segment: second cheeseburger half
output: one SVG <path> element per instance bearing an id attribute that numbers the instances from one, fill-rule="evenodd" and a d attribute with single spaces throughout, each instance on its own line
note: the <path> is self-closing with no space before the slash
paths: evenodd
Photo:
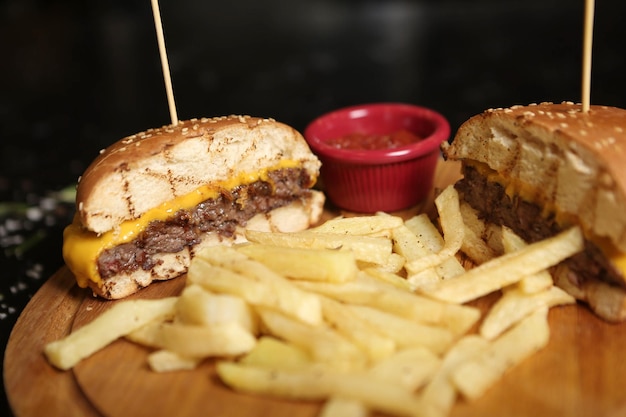
<path id="1" fill-rule="evenodd" d="M 567 260 L 552 271 L 555 283 L 580 300 L 587 302 L 593 311 L 601 317 L 610 321 L 623 321 L 626 316 L 626 110 L 604 106 L 592 106 L 584 112 L 580 104 L 569 103 L 557 104 L 548 103 L 489 110 L 471 118 L 460 127 L 451 145 L 442 147 L 446 159 L 462 161 L 463 178 L 456 185 L 462 199 L 468 203 L 488 222 L 509 227 L 527 241 L 532 242 L 554 235 L 571 225 L 580 225 L 586 238 L 585 250 Z"/>
<path id="2" fill-rule="evenodd" d="M 244 116 L 230 116 L 213 118 L 195 119 L 126 137 L 103 151 L 84 172 L 77 186 L 75 221 L 64 231 L 63 257 L 81 287 L 90 287 L 94 293 L 105 298 L 118 299 L 129 295 L 157 280 L 169 279 L 186 272 L 194 252 L 205 246 L 242 241 L 246 229 L 281 231 L 285 232 L 306 229 L 320 218 L 325 198 L 322 193 L 311 189 L 318 177 L 320 162 L 310 150 L 303 137 L 295 129 L 274 120 Z"/>

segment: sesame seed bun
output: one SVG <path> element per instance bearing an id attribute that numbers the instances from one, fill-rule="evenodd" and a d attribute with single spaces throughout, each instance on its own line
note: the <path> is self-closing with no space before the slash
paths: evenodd
<path id="1" fill-rule="evenodd" d="M 471 118 L 460 127 L 451 146 L 445 151 L 447 158 L 455 160 L 474 160 L 485 164 L 505 178 L 516 181 L 532 189 L 537 202 L 554 205 L 559 212 L 576 216 L 585 230 L 589 233 L 610 239 L 622 252 L 626 252 L 626 140 L 626 110 L 604 106 L 591 106 L 589 113 L 583 113 L 580 105 L 569 103 L 555 104 L 543 103 L 538 105 L 516 106 L 505 109 L 492 109 Z"/>
<path id="2" fill-rule="evenodd" d="M 96 233 L 102 233 L 112 230 L 122 222 L 140 217 L 147 211 L 178 196 L 185 195 L 202 185 L 224 181 L 242 174 L 272 167 L 284 159 L 297 160 L 315 182 L 321 162 L 312 154 L 301 134 L 291 127 L 274 120 L 245 116 L 223 117 L 194 119 L 128 136 L 102 151 L 85 171 L 78 184 L 76 203 L 81 223 L 85 228 Z"/>

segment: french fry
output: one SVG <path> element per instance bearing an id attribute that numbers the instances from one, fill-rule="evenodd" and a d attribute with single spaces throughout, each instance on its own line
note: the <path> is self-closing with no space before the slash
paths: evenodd
<path id="1" fill-rule="evenodd" d="M 250 351 L 256 345 L 256 338 L 239 324 L 234 322 L 226 322 L 203 326 L 165 323 L 161 324 L 158 334 L 158 343 L 161 348 L 174 352 L 185 357 L 203 358 L 215 356 L 236 356 Z"/>
<path id="2" fill-rule="evenodd" d="M 508 288 L 518 288 L 526 293 L 533 293 L 549 289 L 553 284 L 553 280 L 551 275 L 546 269 L 535 274 L 529 275 L 523 278 L 514 286 Z M 502 241 L 502 246 L 505 253 L 509 253 L 517 251 L 527 246 L 527 243 L 510 229 L 504 226 L 501 233 Z"/>
<path id="3" fill-rule="evenodd" d="M 428 412 L 416 395 L 406 390 L 399 389 L 397 385 L 391 385 L 384 381 L 358 373 L 337 372 L 327 369 L 312 368 L 295 371 L 279 370 L 248 366 L 224 361 L 217 363 L 216 369 L 219 376 L 225 384 L 240 392 L 270 395 L 286 398 L 308 400 L 322 400 L 334 397 L 338 397 L 360 402 L 370 409 L 392 414 L 398 416 L 419 417 L 426 416 Z"/>
<path id="4" fill-rule="evenodd" d="M 459 207 L 463 221 L 464 225 L 470 230 L 477 236 L 482 238 L 486 232 L 487 228 L 485 221 L 479 218 L 478 210 L 477 211 L 465 201 L 461 201 Z"/>
<path id="5" fill-rule="evenodd" d="M 426 348 L 420 347 L 401 350 L 390 356 L 374 364 L 367 373 L 382 380 L 386 380 L 390 384 L 398 384 L 409 391 L 413 392 L 419 389 L 423 385 L 435 374 L 441 363 L 439 357 Z"/>
<path id="6" fill-rule="evenodd" d="M 322 294 L 343 302 L 373 307 L 420 323 L 440 325 L 450 330 L 456 335 L 461 335 L 471 328 L 480 318 L 480 311 L 476 308 L 467 306 L 450 304 L 399 289 L 394 286 L 372 278 L 361 272 L 355 281 L 339 284 L 334 284 L 318 282 L 307 282 L 299 281 L 297 284 L 300 288 Z"/>
<path id="7" fill-rule="evenodd" d="M 574 304 L 576 299 L 558 287 L 552 286 L 551 288 L 537 293 L 528 294 L 519 289 L 513 289 L 504 293 L 502 297 L 495 303 L 489 311 L 481 324 L 479 332 L 484 337 L 490 340 L 495 338 L 515 324 L 538 309 L 546 307 L 552 307 L 557 305 L 570 304 Z"/>
<path id="8" fill-rule="evenodd" d="M 427 269 L 408 275 L 407 280 L 411 287 L 411 289 L 415 291 L 422 287 L 426 287 L 437 284 L 441 279 L 436 270 L 436 268 L 427 268 Z"/>
<path id="9" fill-rule="evenodd" d="M 431 253 L 439 252 L 444 247 L 444 239 L 435 225 L 430 219 L 427 214 L 423 213 L 423 214 L 416 215 L 408 219 L 404 222 L 404 226 L 408 228 L 411 232 L 417 236 L 422 246 Z"/>
<path id="10" fill-rule="evenodd" d="M 363 262 L 379 265 L 383 265 L 387 262 L 392 251 L 392 243 L 388 238 L 367 236 L 349 235 L 334 233 L 324 233 L 307 231 L 292 233 L 263 232 L 248 230 L 245 237 L 252 242 L 268 245 L 296 248 L 331 249 L 345 251 L 352 251 L 356 259 Z"/>
<path id="11" fill-rule="evenodd" d="M 44 349 L 44 353 L 51 364 L 60 369 L 65 370 L 72 368 L 76 364 L 109 344 L 115 340 L 133 331 L 154 320 L 159 320 L 173 315 L 176 300 L 175 296 L 156 300 L 130 300 L 115 304 L 88 324 L 78 329 L 62 339 L 48 343 Z"/>
<path id="12" fill-rule="evenodd" d="M 185 288 L 180 296 L 176 305 L 176 317 L 178 321 L 185 324 L 198 325 L 211 325 L 217 323 L 235 322 L 241 325 L 245 329 L 254 334 L 258 333 L 258 321 L 249 305 L 240 297 L 229 294 L 215 294 L 204 290 L 200 285 L 192 284 Z"/>
<path id="13" fill-rule="evenodd" d="M 453 258 L 460 249 L 462 245 L 464 237 L 464 225 L 460 210 L 460 205 L 458 193 L 453 186 L 447 186 L 435 200 L 439 214 L 441 226 L 444 234 L 444 245 L 441 250 L 433 254 L 408 262 L 405 267 L 413 271 L 414 273 L 440 264 L 447 259 Z"/>
<path id="14" fill-rule="evenodd" d="M 306 351 L 316 361 L 337 369 L 345 371 L 365 368 L 367 361 L 365 354 L 353 343 L 344 336 L 327 326 L 323 325 L 313 326 L 293 319 L 277 311 L 265 308 L 259 308 L 258 310 L 264 324 L 273 335 L 289 342 Z"/>
<path id="15" fill-rule="evenodd" d="M 396 344 L 394 340 L 372 329 L 370 325 L 353 312 L 350 307 L 346 305 L 327 297 L 321 297 L 324 316 L 327 323 L 334 328 L 366 353 L 370 361 L 376 361 L 388 357 L 396 351 Z"/>
<path id="16" fill-rule="evenodd" d="M 313 362 L 311 357 L 305 350 L 298 347 L 293 344 L 283 341 L 271 336 L 261 336 L 254 348 L 242 357 L 239 361 L 239 363 L 252 366 L 289 370 L 294 369 L 300 369 L 304 367 L 311 366 Z"/>
<path id="17" fill-rule="evenodd" d="M 420 240 L 417 234 L 412 231 L 404 224 L 392 229 L 393 247 L 394 251 L 404 257 L 409 263 L 434 253 L 433 251 L 425 247 Z"/>
<path id="18" fill-rule="evenodd" d="M 290 278 L 334 282 L 344 282 L 354 279 L 358 271 L 355 257 L 352 252 L 326 249 L 312 249 L 292 248 L 255 244 L 248 244 L 237 247 L 238 251 L 257 261 L 262 263 L 274 271 Z"/>
<path id="19" fill-rule="evenodd" d="M 153 348 L 160 348 L 160 337 L 159 333 L 165 320 L 154 320 L 130 332 L 124 336 L 125 339 L 143 346 Z"/>
<path id="20" fill-rule="evenodd" d="M 394 242 L 394 251 L 405 258 L 405 269 L 408 276 L 408 282 L 414 286 L 419 286 L 425 283 L 436 282 L 441 279 L 435 267 L 416 270 L 413 267 L 413 262 L 433 254 L 432 250 L 425 248 L 417 235 L 410 230 L 405 224 L 392 230 L 392 238 Z"/>
<path id="21" fill-rule="evenodd" d="M 427 249 L 432 253 L 438 253 L 444 248 L 444 240 L 438 230 L 426 214 L 420 214 L 405 221 L 405 226 L 415 234 L 423 247 Z M 440 279 L 448 279 L 462 274 L 465 270 L 455 256 L 451 256 L 433 268 Z M 413 275 L 418 275 L 416 271 Z"/>
<path id="22" fill-rule="evenodd" d="M 550 289 L 554 284 L 553 279 L 551 275 L 546 269 L 537 273 L 529 275 L 523 278 L 516 284 L 505 288 L 505 291 L 511 290 L 518 289 L 524 293 L 528 294 L 532 294 L 544 291 Z"/>
<path id="23" fill-rule="evenodd" d="M 404 348 L 425 347 L 435 353 L 441 353 L 452 344 L 454 337 L 453 333 L 448 329 L 438 326 L 434 326 L 416 322 L 402 317 L 366 306 L 351 305 L 346 307 L 360 319 L 369 324 L 372 331 L 379 332 L 395 341 L 399 349 Z"/>
<path id="24" fill-rule="evenodd" d="M 506 286 L 517 282 L 526 276 L 539 272 L 557 264 L 563 260 L 583 249 L 583 238 L 580 228 L 574 226 L 556 236 L 531 244 L 518 251 L 503 255 L 467 271 L 464 275 L 456 279 L 442 281 L 430 287 L 421 288 L 420 292 L 439 300 L 455 303 L 463 303 L 480 297 Z"/>
<path id="25" fill-rule="evenodd" d="M 408 292 L 412 291 L 411 285 L 406 278 L 404 278 L 394 273 L 383 270 L 378 268 L 371 267 L 363 269 L 363 272 L 372 277 L 384 283 L 390 284 L 397 288 L 405 290 Z"/>
<path id="26" fill-rule="evenodd" d="M 349 235 L 374 236 L 383 236 L 388 237 L 392 229 L 403 224 L 403 221 L 401 217 L 379 213 L 378 215 L 372 216 L 342 217 L 333 218 L 320 225 L 310 229 L 314 233 L 325 233 Z"/>
<path id="27" fill-rule="evenodd" d="M 451 377 L 455 385 L 466 399 L 477 399 L 508 371 L 532 354 L 540 350 L 549 342 L 549 328 L 547 320 L 547 308 L 541 308 L 522 320 L 514 327 L 493 341 L 490 346 L 471 361 L 463 363 L 452 373 Z"/>
<path id="28" fill-rule="evenodd" d="M 502 227 L 502 232 L 501 236 L 503 249 L 505 253 L 509 253 L 517 251 L 522 249 L 528 245 L 520 236 L 513 232 L 513 230 L 507 227 Z"/>
<path id="29" fill-rule="evenodd" d="M 448 415 L 456 400 L 457 396 L 457 390 L 450 378 L 451 373 L 459 366 L 475 357 L 480 353 L 487 349 L 489 342 L 485 339 L 476 335 L 467 335 L 456 342 L 444 355 L 441 365 L 428 383 L 423 389 L 420 394 L 422 401 L 430 407 L 434 411 L 433 416 L 437 416 L 444 417 Z"/>
<path id="30" fill-rule="evenodd" d="M 185 357 L 173 352 L 166 350 L 157 350 L 157 351 L 150 353 L 147 360 L 151 370 L 158 372 L 167 372 L 185 370 L 193 370 L 202 362 L 202 358 L 195 358 Z"/>
<path id="31" fill-rule="evenodd" d="M 249 267 L 258 267 L 254 271 L 255 279 L 222 267 L 213 265 L 201 258 L 196 258 L 188 270 L 188 279 L 190 283 L 195 283 L 211 291 L 233 294 L 242 298 L 254 306 L 263 306 L 275 308 L 300 320 L 315 325 L 322 323 L 322 314 L 320 301 L 316 295 L 299 289 L 286 278 L 281 277 L 260 264 Z"/>
<path id="32" fill-rule="evenodd" d="M 330 397 L 324 404 L 317 417 L 366 417 L 369 415 L 369 411 L 361 401 L 351 400 L 339 397 Z"/>
<path id="33" fill-rule="evenodd" d="M 377 264 L 360 261 L 357 260 L 357 264 L 360 270 L 370 269 L 371 268 L 390 273 L 402 273 L 406 261 L 404 257 L 392 251 L 387 260 L 384 264 Z"/>
<path id="34" fill-rule="evenodd" d="M 487 232 L 487 228 L 485 222 L 479 219 L 477 212 L 466 202 L 460 203 L 460 209 L 465 229 L 465 234 L 461 249 L 477 266 L 497 256 L 493 249 L 483 237 Z"/>

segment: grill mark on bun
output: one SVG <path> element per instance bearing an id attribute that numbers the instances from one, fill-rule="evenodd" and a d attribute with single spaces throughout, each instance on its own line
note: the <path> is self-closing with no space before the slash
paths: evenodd
<path id="1" fill-rule="evenodd" d="M 131 195 L 130 186 L 130 182 L 126 174 L 128 171 L 128 166 L 126 163 L 122 163 L 119 167 L 119 171 L 121 175 L 122 179 L 122 185 L 123 195 L 125 196 L 125 200 L 127 209 L 131 216 L 135 216 L 135 206 L 132 200 Z"/>

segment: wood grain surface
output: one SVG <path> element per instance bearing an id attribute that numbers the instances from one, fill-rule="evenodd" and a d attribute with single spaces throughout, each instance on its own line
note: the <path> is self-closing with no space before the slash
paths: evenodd
<path id="1" fill-rule="evenodd" d="M 4 360 L 4 382 L 11 407 L 16 417 L 62 417 L 74 416 L 93 417 L 152 416 L 312 417 L 319 411 L 319 404 L 284 400 L 235 393 L 221 384 L 215 377 L 212 363 L 208 361 L 195 370 L 157 374 L 149 370 L 146 361 L 148 350 L 121 339 L 78 364 L 72 371 L 58 371 L 48 364 L 42 353 L 44 344 L 60 338 L 91 320 L 114 303 L 92 297 L 89 292 L 76 287 L 74 277 L 66 268 L 62 268 L 43 285 L 21 314 L 9 339 Z M 626 324 L 609 324 L 597 318 L 581 305 L 552 308 L 549 315 L 551 338 L 548 346 L 505 375 L 498 385 L 474 402 L 459 401 L 452 411 L 451 417 L 489 416 L 570 417 L 613 417 L 626 416 L 626 397 L 622 392 L 626 382 L 626 363 L 623 352 L 626 345 Z M 185 282 L 185 276 L 170 281 L 154 284 L 131 297 L 150 298 L 179 294 Z M 459 167 L 441 163 L 435 186 L 440 187 L 456 179 Z M 428 208 L 429 202 L 404 212 L 403 217 Z M 486 297 L 473 304 L 485 308 L 493 301 L 493 297 Z M 338 213 L 330 208 L 326 216 L 333 217 Z"/>

